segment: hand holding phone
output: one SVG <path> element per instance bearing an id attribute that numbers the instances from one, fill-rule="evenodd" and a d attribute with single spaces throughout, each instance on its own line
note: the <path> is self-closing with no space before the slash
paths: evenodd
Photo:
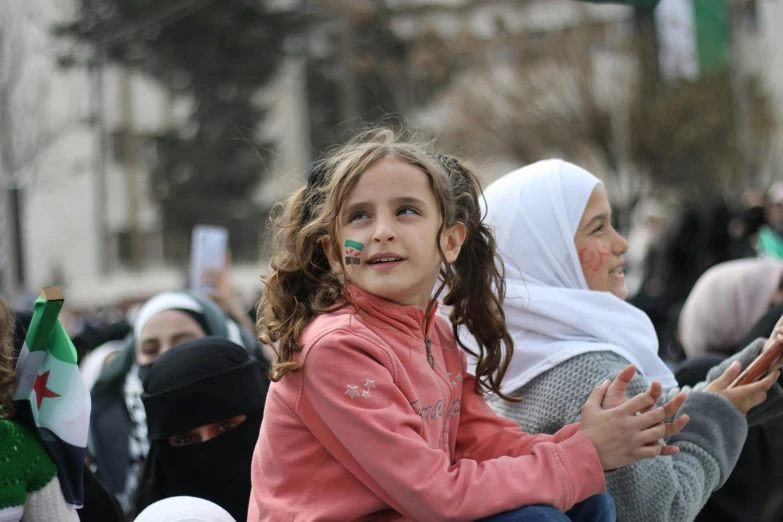
<path id="1" fill-rule="evenodd" d="M 190 289 L 211 295 L 215 290 L 214 286 L 205 282 L 207 271 L 222 271 L 225 267 L 228 244 L 228 230 L 222 227 L 202 225 L 196 225 L 192 233 L 190 279 Z"/>
<path id="2" fill-rule="evenodd" d="M 766 374 L 780 361 L 783 356 L 783 343 L 779 337 L 769 339 L 772 343 L 770 347 L 766 349 L 730 384 L 729 389 L 754 382 Z"/>

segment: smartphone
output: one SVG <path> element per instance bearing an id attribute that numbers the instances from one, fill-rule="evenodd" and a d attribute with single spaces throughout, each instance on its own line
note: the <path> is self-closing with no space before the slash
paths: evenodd
<path id="1" fill-rule="evenodd" d="M 731 384 L 728 388 L 732 388 L 754 382 L 768 373 L 770 368 L 783 357 L 783 344 L 779 339 L 770 349 L 763 353 L 752 362 Z"/>
<path id="2" fill-rule="evenodd" d="M 191 248 L 190 279 L 190 288 L 195 291 L 205 293 L 211 293 L 215 290 L 213 286 L 203 282 L 206 270 L 222 270 L 225 266 L 228 243 L 228 230 L 223 227 L 204 225 L 198 225 L 193 228 Z"/>

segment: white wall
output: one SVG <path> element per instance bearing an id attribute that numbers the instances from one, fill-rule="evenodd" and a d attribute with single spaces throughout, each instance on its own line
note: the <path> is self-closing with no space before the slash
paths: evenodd
<path id="1" fill-rule="evenodd" d="M 312 158 L 312 152 L 309 142 L 309 131 L 305 69 L 305 61 L 300 58 L 287 58 L 281 66 L 280 74 L 269 86 L 259 93 L 258 102 L 270 108 L 263 126 L 263 138 L 272 141 L 275 147 L 274 155 L 267 166 L 269 170 L 264 180 L 257 189 L 254 199 L 261 205 L 271 205 L 279 201 L 306 182 L 307 167 Z"/>
<path id="2" fill-rule="evenodd" d="M 82 69 L 61 70 L 55 62 L 62 48 L 55 46 L 47 31 L 51 26 L 66 21 L 73 3 L 54 0 L 38 0 L 27 5 L 30 10 L 28 26 L 19 36 L 28 40 L 19 99 L 14 100 L 14 109 L 30 115 L 27 124 L 43 126 L 43 132 L 39 137 L 40 153 L 31 168 L 24 172 L 21 182 L 23 188 L 22 241 L 25 252 L 25 273 L 29 290 L 37 293 L 43 285 L 50 284 L 53 271 L 60 269 L 67 274 L 92 273 L 97 269 L 96 260 L 97 245 L 93 223 L 91 161 L 92 136 L 86 124 L 89 104 L 88 74 Z M 36 111 L 28 110 L 27 104 L 33 104 Z"/>

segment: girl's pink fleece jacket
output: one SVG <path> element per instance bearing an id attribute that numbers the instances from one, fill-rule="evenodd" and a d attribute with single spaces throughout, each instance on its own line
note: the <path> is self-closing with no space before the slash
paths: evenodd
<path id="1" fill-rule="evenodd" d="M 605 492 L 604 474 L 596 451 L 590 440 L 573 423 L 553 435 L 532 436 L 522 432 L 515 422 L 498 417 L 474 390 L 474 378 L 466 372 L 466 356 L 457 346 L 448 321 L 436 313 L 429 332 L 434 368 L 430 366 L 422 325 L 424 313 L 418 307 L 399 306 L 352 287 L 358 311 L 352 307 L 316 317 L 302 334 L 301 369 L 270 386 L 262 425 L 252 464 L 252 491 L 247 521 L 347 521 L 352 520 L 395 521 L 471 521 L 526 505 L 543 504 L 565 511 L 588 497 Z"/>

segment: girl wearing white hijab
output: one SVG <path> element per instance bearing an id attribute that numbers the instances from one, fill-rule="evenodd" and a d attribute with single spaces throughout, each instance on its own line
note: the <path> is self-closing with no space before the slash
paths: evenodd
<path id="1" fill-rule="evenodd" d="M 216 504 L 200 498 L 185 496 L 178 496 L 161 500 L 149 506 L 141 512 L 134 522 L 237 522 L 228 512 Z"/>
<path id="2" fill-rule="evenodd" d="M 611 209 L 601 182 L 585 170 L 557 159 L 533 164 L 501 178 L 485 190 L 488 223 L 492 224 L 505 265 L 506 300 L 503 304 L 508 328 L 514 343 L 514 355 L 501 389 L 510 396 L 525 397 L 521 402 L 491 401 L 494 411 L 516 421 L 532 433 L 553 433 L 563 426 L 579 420 L 580 409 L 593 387 L 605 380 L 621 376 L 608 392 L 603 407 L 609 407 L 627 391 L 633 395 L 644 391 L 654 379 L 663 383 L 663 402 L 680 391 L 671 371 L 658 356 L 657 336 L 647 315 L 625 302 L 624 258 L 628 243 L 611 227 Z M 617 520 L 674 522 L 692 520 L 711 493 L 724 482 L 736 462 L 746 436 L 748 424 L 770 418 L 783 397 L 783 391 L 776 383 L 764 405 L 753 409 L 746 420 L 747 411 L 763 402 L 777 375 L 773 374 L 758 383 L 726 390 L 740 371 L 735 359 L 745 366 L 761 352 L 764 341 L 760 340 L 710 372 L 708 381 L 684 390 L 689 394 L 679 414 L 688 414 L 690 421 L 679 435 L 670 437 L 666 442 L 679 448 L 679 454 L 640 462 L 607 475 L 607 486 L 617 504 Z M 463 332 L 459 339 L 472 349 L 471 336 Z"/>

